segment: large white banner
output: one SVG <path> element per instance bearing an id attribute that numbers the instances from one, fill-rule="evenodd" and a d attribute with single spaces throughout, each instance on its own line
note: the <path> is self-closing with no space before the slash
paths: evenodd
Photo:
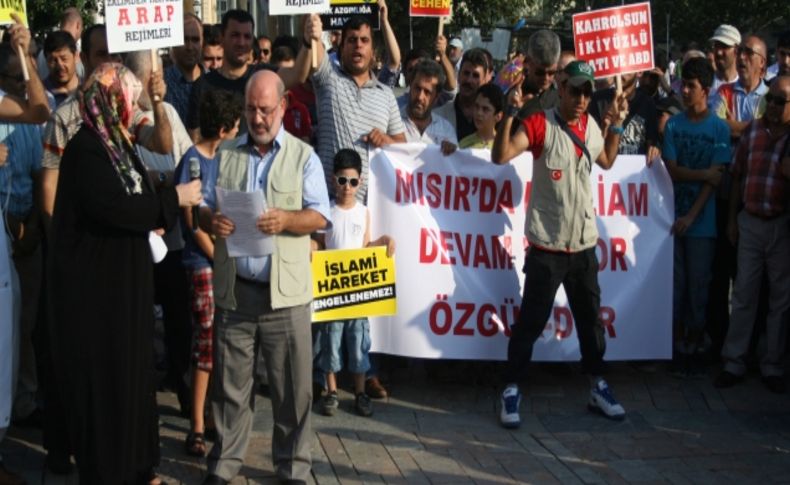
<path id="1" fill-rule="evenodd" d="M 505 360 L 509 327 L 517 319 L 523 286 L 525 208 L 531 190 L 532 154 L 525 154 L 501 167 L 490 162 L 490 152 L 462 150 L 450 156 L 443 156 L 436 145 L 402 144 L 375 151 L 370 162 L 369 201 L 373 239 L 385 233 L 396 239 L 398 315 L 371 319 L 372 350 L 397 355 L 432 358 Z M 620 156 L 609 172 L 594 167 L 591 179 L 594 206 L 598 215 L 599 239 L 597 249 L 602 296 L 600 317 L 606 326 L 607 360 L 662 359 L 671 357 L 672 245 L 670 229 L 674 216 L 672 183 L 662 163 L 647 167 L 643 156 Z M 572 315 L 564 291 L 561 287 L 544 333 L 534 347 L 534 361 L 578 361 L 579 348 Z"/>

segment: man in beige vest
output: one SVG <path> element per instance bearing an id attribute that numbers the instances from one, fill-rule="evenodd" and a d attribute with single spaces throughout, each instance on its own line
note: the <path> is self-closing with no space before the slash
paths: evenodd
<path id="1" fill-rule="evenodd" d="M 589 375 L 592 387 L 588 407 L 612 419 L 624 419 L 625 412 L 603 379 L 605 342 L 603 330 L 599 322 L 600 290 L 597 277 L 598 263 L 595 251 L 598 236 L 590 186 L 590 173 L 593 161 L 606 170 L 611 167 L 616 157 L 624 118 L 627 111 L 627 101 L 621 92 L 613 102 L 604 122 L 605 141 L 599 127 L 587 111 L 592 95 L 594 80 L 592 67 L 581 61 L 573 61 L 566 66 L 559 90 L 560 101 L 558 107 L 528 115 L 512 136 L 511 131 L 514 116 L 523 103 L 519 87 L 510 93 L 503 125 L 497 132 L 492 151 L 492 161 L 499 164 L 506 163 L 526 150 L 530 150 L 534 156 L 532 187 L 527 216 L 526 235 L 529 242 L 524 267 L 526 278 L 519 320 L 513 326 L 508 348 L 508 361 L 504 377 L 506 386 L 501 398 L 500 422 L 506 429 L 520 426 L 519 405 L 521 396 L 517 385 L 531 359 L 534 342 L 542 335 L 551 311 L 557 289 L 562 283 L 566 291 L 578 334 L 583 369 Z"/>
<path id="2" fill-rule="evenodd" d="M 272 71 L 258 71 L 247 83 L 245 113 L 249 132 L 233 141 L 220 154 L 216 186 L 228 190 L 248 192 L 262 191 L 268 208 L 256 221 L 233 221 L 221 213 L 214 190 L 205 194 L 206 207 L 201 208 L 201 226 L 216 236 L 214 259 L 214 292 L 216 307 L 214 327 L 214 357 L 212 402 L 218 438 L 208 458 L 208 475 L 203 484 L 227 484 L 237 475 L 243 464 L 252 427 L 254 410 L 253 376 L 257 353 L 262 353 L 267 367 L 272 404 L 274 427 L 272 443 L 273 462 L 278 478 L 289 483 L 304 483 L 310 478 L 311 460 L 310 453 L 311 429 L 310 424 L 312 351 L 310 302 L 312 298 L 309 234 L 328 226 L 330 210 L 327 191 L 321 163 L 311 147 L 287 133 L 281 124 L 286 104 L 284 82 Z M 254 223 L 262 233 L 273 236 L 274 251 L 267 256 L 229 257 L 226 241 L 237 225 Z"/>

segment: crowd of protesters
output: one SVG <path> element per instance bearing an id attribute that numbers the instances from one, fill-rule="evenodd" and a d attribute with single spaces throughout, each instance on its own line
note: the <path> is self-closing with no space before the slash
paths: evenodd
<path id="1" fill-rule="evenodd" d="M 257 37 L 253 16 L 241 9 L 225 12 L 220 25 L 205 25 L 191 12 L 183 16 L 184 43 L 153 61 L 148 51 L 110 54 L 104 24 L 84 28 L 78 10 L 67 9 L 57 30 L 46 34 L 40 51 L 19 21 L 6 29 L 0 51 L 0 328 L 0 442 L 9 426 L 42 426 L 47 469 L 59 475 L 78 471 L 80 484 L 158 484 L 159 439 L 155 392 L 160 384 L 176 392 L 182 415 L 191 419 L 184 452 L 209 459 L 204 484 L 229 484 L 242 468 L 253 424 L 255 385 L 263 382 L 273 405 L 272 461 L 280 481 L 303 484 L 310 477 L 311 404 L 328 417 L 338 410 L 337 375 L 344 368 L 354 376 L 354 410 L 363 418 L 374 414 L 371 399 L 387 398 L 366 318 L 311 326 L 310 250 L 386 246 L 389 257 L 395 252 L 393 235 L 373 234 L 367 209 L 370 150 L 406 141 L 439 145 L 445 155 L 466 148 L 489 149 L 492 163 L 508 163 L 526 150 L 535 158 L 527 223 L 526 281 L 519 320 L 514 324 L 507 351 L 498 417 L 507 429 L 520 426 L 520 388 L 560 284 L 564 284 L 576 325 L 584 372 L 590 377 L 589 408 L 613 420 L 627 415 L 604 378 L 606 341 L 599 319 L 597 238 L 589 176 L 593 163 L 608 170 L 621 154 L 645 156 L 645 171 L 665 166 L 674 182 L 673 356 L 667 370 L 682 379 L 704 377 L 711 363 L 722 363 L 713 385 L 722 388 L 737 385 L 754 361 L 767 390 L 785 393 L 784 362 L 790 301 L 790 213 L 788 207 L 790 168 L 790 34 L 779 35 L 776 45 L 725 23 L 668 65 L 614 79 L 597 79 L 593 67 L 562 48 L 560 37 L 550 30 L 535 31 L 509 65 L 524 67 L 514 82 L 502 83 L 490 51 L 439 35 L 431 44 L 402 55 L 383 0 L 378 1 L 384 58 L 377 62 L 374 30 L 366 17 L 353 17 L 324 44 L 318 15 L 303 17 L 300 36 Z M 219 211 L 218 191 L 262 192 L 268 209 L 252 222 L 274 241 L 272 254 L 231 258 L 226 240 L 240 224 Z M 163 321 L 166 360 L 156 363 L 153 346 L 155 318 Z M 0 483 L 18 485 L 25 481 L 5 467 L 0 456 Z"/>

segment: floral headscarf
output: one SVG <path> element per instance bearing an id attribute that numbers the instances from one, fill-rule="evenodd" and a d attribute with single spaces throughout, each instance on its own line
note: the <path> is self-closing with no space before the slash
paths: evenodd
<path id="1" fill-rule="evenodd" d="M 129 69 L 118 63 L 103 63 L 93 72 L 79 93 L 79 102 L 83 123 L 99 136 L 110 157 L 112 165 L 129 195 L 142 193 L 142 177 L 134 165 L 134 160 L 139 160 L 128 129 L 134 114 L 134 105 L 142 91 L 142 85 Z"/>

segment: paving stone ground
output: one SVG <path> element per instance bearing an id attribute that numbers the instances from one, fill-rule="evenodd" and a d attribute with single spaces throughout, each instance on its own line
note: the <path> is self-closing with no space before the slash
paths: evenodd
<path id="1" fill-rule="evenodd" d="M 530 381 L 523 386 L 522 427 L 512 432 L 498 426 L 498 365 L 487 363 L 468 364 L 456 363 L 434 366 L 415 361 L 389 372 L 390 399 L 374 402 L 375 416 L 363 419 L 353 414 L 353 399 L 348 387 L 340 391 L 341 407 L 333 418 L 313 412 L 313 481 L 319 484 L 360 484 L 364 483 L 431 484 L 592 483 L 753 484 L 790 482 L 790 394 L 772 395 L 754 374 L 733 389 L 717 390 L 711 384 L 717 368 L 711 365 L 708 378 L 682 381 L 667 374 L 664 363 L 612 363 L 608 380 L 629 414 L 624 422 L 612 422 L 585 410 L 589 385 L 573 366 L 562 364 L 535 364 Z M 162 462 L 160 472 L 169 484 L 199 484 L 205 471 L 205 461 L 188 457 L 183 451 L 183 441 L 189 423 L 177 415 L 177 401 L 172 393 L 160 392 Z M 0 448 L 7 467 L 23 474 L 31 485 L 77 484 L 77 476 L 58 477 L 44 472 L 40 431 L 12 428 Z M 255 430 L 244 469 L 233 485 L 277 483 L 272 471 L 270 446 L 271 412 L 269 399 L 260 395 L 256 402 Z"/>

